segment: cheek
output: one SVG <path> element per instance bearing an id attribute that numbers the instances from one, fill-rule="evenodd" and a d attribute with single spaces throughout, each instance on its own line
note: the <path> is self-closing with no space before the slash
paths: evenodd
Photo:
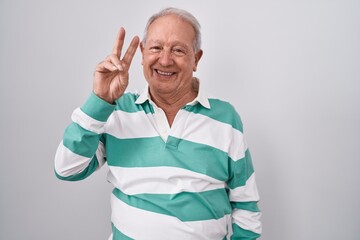
<path id="1" fill-rule="evenodd" d="M 192 59 L 188 58 L 190 59 L 186 59 L 186 60 L 181 62 L 181 68 L 187 72 L 191 72 L 196 68 L 196 64 L 195 63 Z"/>
<path id="2" fill-rule="evenodd" d="M 149 66 L 153 64 L 156 60 L 156 57 L 151 55 L 145 55 L 144 57 L 143 55 L 142 61 L 142 65 L 145 66 Z"/>

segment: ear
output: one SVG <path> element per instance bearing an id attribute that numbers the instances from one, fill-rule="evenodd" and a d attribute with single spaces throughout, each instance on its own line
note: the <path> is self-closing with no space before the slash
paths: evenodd
<path id="1" fill-rule="evenodd" d="M 195 59 L 193 71 L 196 72 L 198 63 L 200 60 L 203 54 L 203 51 L 200 49 L 195 55 Z"/>
<path id="2" fill-rule="evenodd" d="M 141 63 L 143 66 L 144 54 L 144 47 L 142 42 L 140 42 L 140 48 L 142 55 L 142 59 Z"/>

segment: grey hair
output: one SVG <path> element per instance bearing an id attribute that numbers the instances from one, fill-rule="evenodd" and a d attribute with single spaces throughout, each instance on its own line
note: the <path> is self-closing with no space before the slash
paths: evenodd
<path id="1" fill-rule="evenodd" d="M 176 8 L 173 8 L 169 7 L 171 8 L 166 8 L 155 14 L 150 17 L 145 28 L 143 37 L 142 42 L 143 45 L 147 44 L 146 43 L 147 38 L 148 30 L 151 24 L 157 19 L 164 16 L 170 15 L 174 15 L 187 22 L 190 23 L 193 28 L 195 32 L 195 37 L 193 45 L 193 49 L 195 53 L 199 51 L 201 48 L 201 38 L 200 25 L 198 21 L 192 14 L 185 10 Z"/>

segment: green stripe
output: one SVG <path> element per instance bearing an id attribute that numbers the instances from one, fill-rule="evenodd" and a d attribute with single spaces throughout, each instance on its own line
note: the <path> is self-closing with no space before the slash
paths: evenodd
<path id="1" fill-rule="evenodd" d="M 233 189 L 237 187 L 244 186 L 249 177 L 253 174 L 254 170 L 251 157 L 250 152 L 249 150 L 246 150 L 245 155 L 245 157 L 239 160 L 235 161 L 230 161 L 229 167 L 230 167 L 229 171 L 231 174 L 230 179 L 228 183 L 229 188 Z"/>
<path id="2" fill-rule="evenodd" d="M 151 105 L 148 101 L 147 101 L 142 104 L 135 104 L 135 102 L 139 96 L 136 94 L 130 93 L 126 93 L 120 98 L 116 101 L 116 110 L 119 110 L 131 113 L 140 111 L 144 111 L 146 114 L 150 113 L 154 113 L 154 111 Z"/>
<path id="3" fill-rule="evenodd" d="M 188 111 L 191 112 L 204 115 L 208 117 L 221 122 L 224 123 L 232 125 L 232 127 L 242 132 L 243 132 L 243 128 L 242 123 L 240 117 L 233 106 L 230 103 L 226 102 L 216 99 L 209 99 L 211 109 L 204 108 L 201 104 L 197 104 L 192 106 L 190 105 L 186 105 L 183 109 Z"/>
<path id="4" fill-rule="evenodd" d="M 92 93 L 87 100 L 81 107 L 81 109 L 84 113 L 93 118 L 99 121 L 105 122 L 113 111 L 114 111 L 115 107 L 116 106 L 109 103 L 108 103 L 97 96 L 93 93 Z"/>
<path id="5" fill-rule="evenodd" d="M 145 210 L 171 216 L 176 217 L 182 221 L 194 221 L 214 219 L 218 219 L 223 217 L 226 215 L 231 213 L 231 207 L 225 189 L 218 189 L 199 193 L 187 192 L 183 192 L 176 194 L 140 194 L 128 196 L 118 189 L 114 189 L 113 193 L 118 199 L 131 206 Z"/>
<path id="6" fill-rule="evenodd" d="M 233 240 L 255 240 L 260 237 L 260 235 L 251 231 L 247 230 L 244 229 L 235 224 L 232 224 L 233 232 L 233 234 L 230 239 Z"/>
<path id="7" fill-rule="evenodd" d="M 90 158 L 94 155 L 98 146 L 100 135 L 93 132 L 87 130 L 83 128 L 79 125 L 75 123 L 71 123 L 65 130 L 63 141 L 64 146 L 66 147 L 73 152 L 79 155 Z"/>
<path id="8" fill-rule="evenodd" d="M 55 171 L 55 173 L 56 177 L 62 180 L 69 181 L 77 181 L 82 180 L 86 178 L 90 175 L 97 169 L 98 165 L 98 161 L 95 155 L 94 157 L 90 162 L 88 166 L 83 171 L 78 174 L 73 175 L 66 177 L 64 177 L 60 175 Z"/>
<path id="9" fill-rule="evenodd" d="M 152 167 L 163 166 L 176 167 L 185 169 L 210 176 L 221 181 L 226 181 L 228 178 L 228 158 L 226 153 L 207 145 L 195 143 L 184 140 L 171 137 L 168 138 L 168 144 L 165 144 L 160 137 L 148 138 L 126 139 L 118 139 L 110 135 L 106 135 L 107 155 L 107 161 L 109 166 L 131 167 Z"/>
<path id="10" fill-rule="evenodd" d="M 133 239 L 127 236 L 118 230 L 112 222 L 112 232 L 113 236 L 112 240 L 133 240 Z"/>
<path id="11" fill-rule="evenodd" d="M 231 202 L 232 209 L 233 208 L 239 209 L 255 212 L 260 212 L 260 209 L 258 207 L 257 202 Z"/>

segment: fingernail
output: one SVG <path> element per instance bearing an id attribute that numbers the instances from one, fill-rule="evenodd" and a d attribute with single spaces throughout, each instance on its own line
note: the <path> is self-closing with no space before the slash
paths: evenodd
<path id="1" fill-rule="evenodd" d="M 117 68 L 119 71 L 123 71 L 123 67 L 119 64 L 118 66 L 117 64 Z"/>

